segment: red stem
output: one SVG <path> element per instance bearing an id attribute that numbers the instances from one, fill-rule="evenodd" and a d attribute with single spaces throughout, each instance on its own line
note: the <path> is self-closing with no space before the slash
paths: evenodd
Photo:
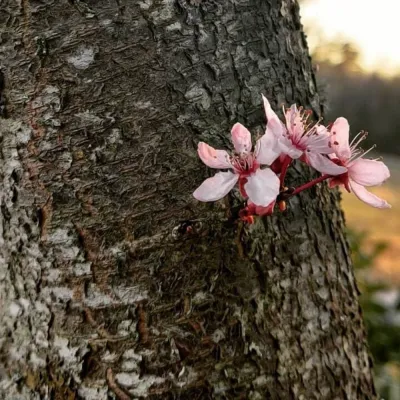
<path id="1" fill-rule="evenodd" d="M 291 193 L 290 192 L 290 197 L 295 195 L 305 190 L 310 188 L 315 185 L 323 181 L 332 177 L 331 175 L 324 174 L 317 178 L 298 187 Z"/>
<path id="2" fill-rule="evenodd" d="M 280 185 L 283 189 L 284 185 L 284 182 L 287 171 L 292 161 L 292 159 L 290 156 L 286 156 L 282 164 L 282 167 L 280 177 Z"/>

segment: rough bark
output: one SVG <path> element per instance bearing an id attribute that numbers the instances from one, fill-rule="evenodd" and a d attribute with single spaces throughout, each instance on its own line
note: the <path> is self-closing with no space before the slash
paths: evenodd
<path id="1" fill-rule="evenodd" d="M 375 399 L 363 325 L 337 193 L 319 187 L 290 200 L 288 211 L 243 228 L 236 221 L 238 197 L 212 204 L 199 204 L 190 195 L 208 173 L 196 156 L 196 142 L 203 140 L 217 147 L 229 146 L 229 129 L 236 120 L 261 133 L 264 122 L 260 93 L 264 93 L 277 104 L 296 101 L 320 113 L 318 96 L 296 3 L 291 0 L 114 0 L 20 0 L 3 0 L 0 15 L 1 65 L 5 78 L 0 125 L 1 145 L 0 324 L 0 389 L 6 399 L 105 399 L 109 398 L 200 399 Z M 307 179 L 309 172 L 297 165 L 288 178 L 293 184 Z"/>

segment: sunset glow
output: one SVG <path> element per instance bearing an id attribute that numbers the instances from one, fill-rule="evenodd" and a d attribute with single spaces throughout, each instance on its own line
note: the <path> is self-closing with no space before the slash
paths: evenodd
<path id="1" fill-rule="evenodd" d="M 400 48 L 399 44 L 400 30 L 399 18 L 400 14 L 400 0 L 380 0 L 379 2 L 362 0 L 310 0 L 304 2 L 301 7 L 302 20 L 308 33 L 308 41 L 311 49 L 321 43 L 321 34 L 323 40 L 334 40 L 339 39 L 353 42 L 360 50 L 363 67 L 368 70 L 373 70 L 390 75 L 400 71 Z"/>

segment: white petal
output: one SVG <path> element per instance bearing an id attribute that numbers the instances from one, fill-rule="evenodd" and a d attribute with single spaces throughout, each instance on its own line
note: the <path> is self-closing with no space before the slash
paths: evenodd
<path id="1" fill-rule="evenodd" d="M 278 140 L 271 132 L 267 130 L 265 134 L 257 141 L 255 150 L 256 160 L 261 164 L 266 165 L 270 165 L 280 156 L 281 150 L 278 144 Z"/>
<path id="2" fill-rule="evenodd" d="M 205 180 L 196 190 L 193 195 L 197 200 L 205 202 L 215 201 L 222 198 L 233 188 L 237 181 L 240 176 L 229 171 L 227 172 L 220 172 L 216 174 L 212 177 Z"/>
<path id="3" fill-rule="evenodd" d="M 333 162 L 327 157 L 323 155 L 316 153 L 310 152 L 306 152 L 306 157 L 309 163 L 313 168 L 322 173 L 334 176 L 336 175 L 340 175 L 347 172 L 347 168 L 338 165 Z"/>
<path id="4" fill-rule="evenodd" d="M 265 207 L 275 200 L 279 193 L 280 182 L 279 179 L 274 172 L 267 168 L 263 170 L 259 169 L 253 174 L 248 177 L 244 188 L 251 202 L 252 202 L 258 206 L 262 206 Z"/>
<path id="5" fill-rule="evenodd" d="M 230 159 L 228 153 L 224 150 L 217 150 L 207 144 L 201 141 L 198 145 L 198 154 L 200 158 L 208 167 L 220 169 L 231 168 Z"/>
<path id="6" fill-rule="evenodd" d="M 391 205 L 384 200 L 378 197 L 367 190 L 362 186 L 351 180 L 350 181 L 350 186 L 355 195 L 362 201 L 376 208 L 391 208 Z"/>
<path id="7" fill-rule="evenodd" d="M 386 165 L 382 162 L 373 160 L 365 159 L 360 158 L 353 162 L 348 165 L 349 174 L 350 178 L 359 184 L 363 186 L 373 186 L 382 184 L 386 180 L 390 177 L 390 172 Z"/>
<path id="8" fill-rule="evenodd" d="M 252 149 L 251 134 L 247 128 L 241 124 L 240 123 L 236 123 L 232 128 L 231 133 L 232 141 L 234 145 L 234 147 L 237 153 L 249 153 Z"/>

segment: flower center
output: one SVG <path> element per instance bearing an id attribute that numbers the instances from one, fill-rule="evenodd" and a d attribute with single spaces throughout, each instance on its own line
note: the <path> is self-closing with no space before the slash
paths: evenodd
<path id="1" fill-rule="evenodd" d="M 331 183 L 332 187 L 339 185 L 337 186 L 343 185 L 348 192 L 350 193 L 351 191 L 349 183 L 349 176 L 348 172 L 345 172 L 345 173 L 335 176 L 334 175 L 331 179 Z M 337 158 L 331 159 L 331 161 L 337 165 L 346 167 L 346 163 Z"/>
<path id="2" fill-rule="evenodd" d="M 240 174 L 243 177 L 249 176 L 250 174 L 254 173 L 259 166 L 259 165 L 255 159 L 254 154 L 251 153 L 247 154 L 235 155 L 231 157 L 231 164 L 236 173 Z"/>
<path id="3" fill-rule="evenodd" d="M 305 110 L 301 107 L 297 108 L 292 106 L 292 107 L 283 111 L 286 116 L 287 126 L 287 138 L 291 140 L 293 145 L 299 150 L 304 151 L 307 149 L 307 140 L 312 136 L 318 136 L 319 134 L 318 128 L 320 127 L 320 122 L 322 121 L 322 117 L 315 122 L 309 120 L 312 114 L 312 110 Z"/>

